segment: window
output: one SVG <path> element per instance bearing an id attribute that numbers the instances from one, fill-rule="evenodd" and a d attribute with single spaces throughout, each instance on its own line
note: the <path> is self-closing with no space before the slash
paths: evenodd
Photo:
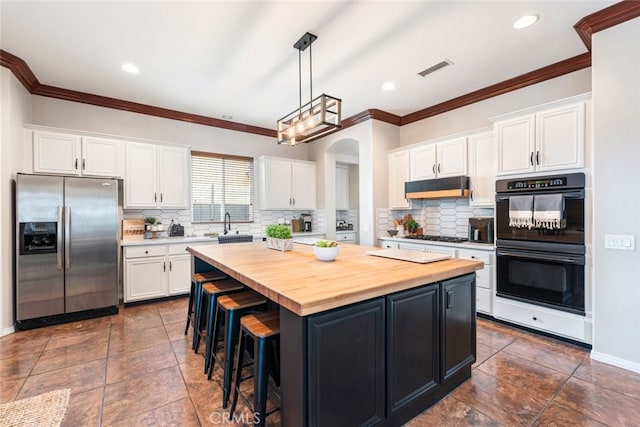
<path id="1" fill-rule="evenodd" d="M 253 222 L 253 158 L 232 156 L 192 151 L 191 156 L 191 169 L 192 179 L 191 183 L 192 213 L 194 223 L 211 222 L 223 222 L 225 213 L 229 212 L 232 222 Z"/>

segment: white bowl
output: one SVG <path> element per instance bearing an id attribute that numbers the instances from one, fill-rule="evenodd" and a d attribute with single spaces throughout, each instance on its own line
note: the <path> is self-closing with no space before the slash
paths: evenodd
<path id="1" fill-rule="evenodd" d="M 321 261 L 331 261 L 335 260 L 338 255 L 339 251 L 339 246 L 329 247 L 323 247 L 313 246 L 314 252 L 317 259 Z"/>

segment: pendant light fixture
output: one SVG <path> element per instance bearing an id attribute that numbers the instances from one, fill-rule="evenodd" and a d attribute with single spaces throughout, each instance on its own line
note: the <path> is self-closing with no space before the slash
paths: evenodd
<path id="1" fill-rule="evenodd" d="M 299 52 L 299 108 L 277 121 L 278 144 L 294 146 L 299 143 L 303 142 L 307 143 L 322 136 L 326 135 L 339 129 L 341 125 L 341 100 L 337 98 L 324 94 L 313 99 L 312 86 L 312 64 L 311 45 L 318 37 L 307 32 L 293 45 Z M 302 52 L 309 48 L 309 89 L 310 102 L 302 105 L 302 71 L 301 60 Z"/>

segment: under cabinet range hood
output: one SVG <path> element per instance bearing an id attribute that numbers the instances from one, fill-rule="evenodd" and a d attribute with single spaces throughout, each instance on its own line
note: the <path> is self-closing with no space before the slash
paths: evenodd
<path id="1" fill-rule="evenodd" d="M 406 199 L 424 199 L 469 197 L 470 193 L 469 186 L 469 176 L 459 176 L 457 177 L 442 178 L 407 182 L 405 184 L 405 195 Z"/>

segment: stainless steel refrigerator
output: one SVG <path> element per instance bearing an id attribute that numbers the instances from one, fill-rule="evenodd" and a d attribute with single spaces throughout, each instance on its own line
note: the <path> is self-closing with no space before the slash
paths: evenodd
<path id="1" fill-rule="evenodd" d="M 119 268 L 119 224 L 120 214 L 118 180 L 18 174 L 16 180 L 16 290 L 15 294 L 17 328 L 29 328 L 34 323 L 57 323 L 51 320 L 82 312 L 90 316 L 90 311 L 105 309 L 113 312 L 117 311 Z"/>

